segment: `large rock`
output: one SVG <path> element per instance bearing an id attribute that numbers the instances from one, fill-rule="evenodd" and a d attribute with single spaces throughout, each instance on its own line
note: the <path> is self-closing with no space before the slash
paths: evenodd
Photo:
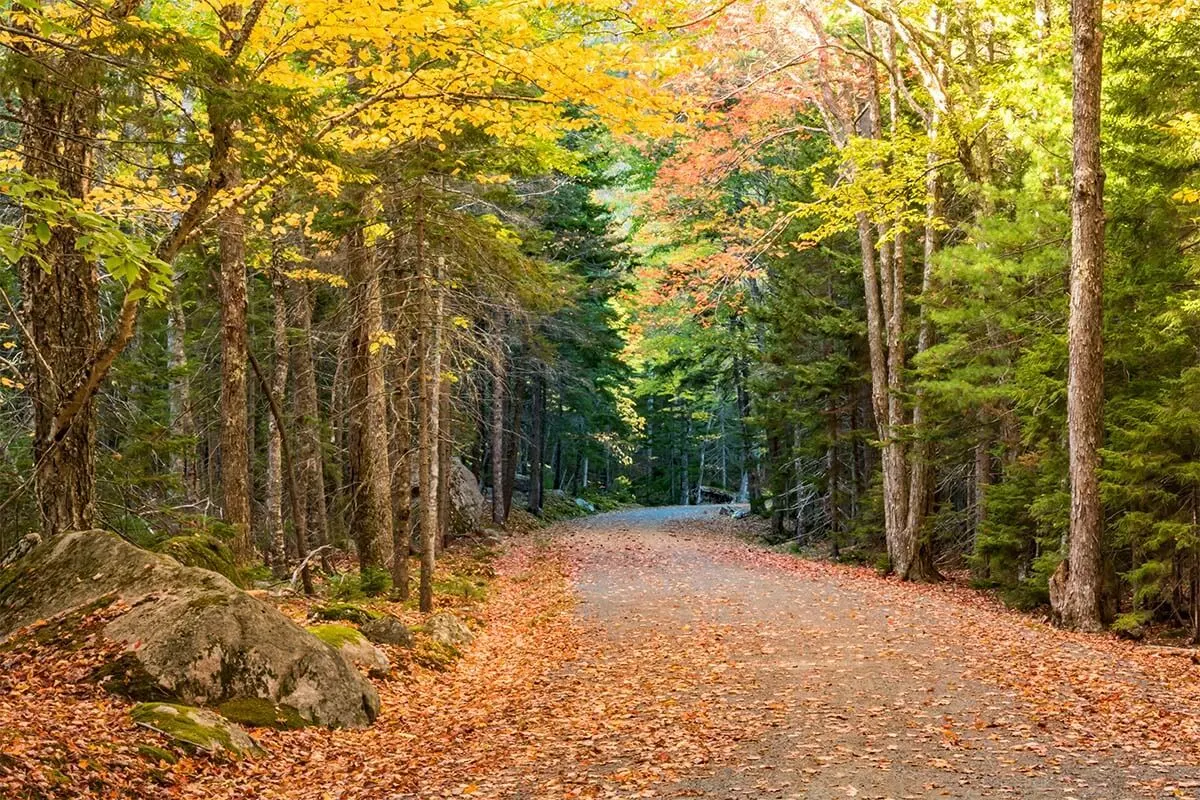
<path id="1" fill-rule="evenodd" d="M 475 476 L 462 462 L 457 456 L 451 459 L 450 504 L 450 535 L 457 537 L 467 536 L 482 530 L 486 507 L 486 502 Z M 414 463 L 411 481 L 414 512 L 419 514 L 419 489 L 418 472 Z M 420 552 L 419 526 L 414 526 L 414 533 L 412 541 L 412 552 Z"/>
<path id="2" fill-rule="evenodd" d="M 131 719 L 138 725 L 162 733 L 178 743 L 210 753 L 225 753 L 236 756 L 250 756 L 261 755 L 263 751 L 253 739 L 240 727 L 221 716 L 207 710 L 181 705 L 160 702 L 156 703 L 141 703 L 133 707 L 130 712 Z"/>
<path id="3" fill-rule="evenodd" d="M 460 649 L 470 644 L 475 636 L 465 624 L 450 612 L 440 612 L 431 616 L 426 622 L 424 627 L 431 639 L 440 645 Z"/>
<path id="4" fill-rule="evenodd" d="M 450 528 L 453 535 L 458 536 L 469 535 L 481 529 L 485 512 L 485 500 L 473 473 L 456 456 L 451 463 L 450 502 L 451 509 L 450 520 Z"/>
<path id="5" fill-rule="evenodd" d="M 386 615 L 377 619 L 372 619 L 361 626 L 360 631 L 368 640 L 377 644 L 383 644 L 404 647 L 411 647 L 413 643 L 412 635 L 407 626 L 394 617 Z"/>
<path id="6" fill-rule="evenodd" d="M 371 723 L 379 712 L 378 692 L 342 655 L 304 630 L 272 606 L 239 590 L 228 579 L 208 570 L 184 566 L 168 556 L 145 551 L 106 531 L 70 533 L 44 544 L 0 578 L 0 638 L 23 626 L 113 597 L 129 607 L 106 623 L 104 635 L 128 646 L 125 655 L 107 670 L 114 680 L 140 699 L 175 699 L 187 704 L 214 705 L 237 698 L 259 698 L 294 710 L 307 721 L 322 725 L 360 727 Z"/>
<path id="7" fill-rule="evenodd" d="M 373 677 L 387 677 L 390 672 L 391 665 L 386 655 L 354 627 L 333 623 L 308 628 L 310 632 L 318 638 L 338 651 L 353 664 L 364 670 Z"/>

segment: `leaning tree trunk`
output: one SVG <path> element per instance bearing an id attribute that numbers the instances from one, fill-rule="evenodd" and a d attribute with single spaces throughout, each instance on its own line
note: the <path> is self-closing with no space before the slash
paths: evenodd
<path id="1" fill-rule="evenodd" d="M 1054 584 L 1062 588 L 1051 595 L 1056 614 L 1064 626 L 1084 630 L 1101 630 L 1101 551 L 1103 522 L 1099 479 L 1103 397 L 1102 272 L 1104 249 L 1103 173 L 1100 146 L 1100 118 L 1102 63 L 1101 0 L 1073 0 L 1071 8 L 1074 53 L 1072 242 L 1068 344 L 1069 356 L 1067 397 L 1071 502 L 1067 557 Z"/>
<path id="2" fill-rule="evenodd" d="M 391 477 L 389 465 L 386 386 L 384 378 L 382 304 L 379 263 L 365 242 L 363 228 L 360 223 L 346 236 L 350 301 L 353 316 L 348 369 L 348 458 L 349 462 L 352 526 L 361 570 L 389 569 L 392 561 L 392 524 Z M 364 190 L 355 189 L 354 208 L 361 209 L 364 204 Z"/>

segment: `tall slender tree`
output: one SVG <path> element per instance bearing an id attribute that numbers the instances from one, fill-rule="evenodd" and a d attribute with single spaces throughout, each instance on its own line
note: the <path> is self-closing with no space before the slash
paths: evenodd
<path id="1" fill-rule="evenodd" d="M 1100 491 L 1100 449 L 1103 433 L 1103 345 L 1104 175 L 1101 159 L 1102 0 L 1071 0 L 1074 93 L 1072 106 L 1073 136 L 1070 305 L 1068 327 L 1069 362 L 1067 396 L 1071 506 L 1066 558 L 1051 581 L 1051 601 L 1063 626 L 1096 631 L 1102 627 L 1100 609 L 1102 574 L 1101 558 L 1103 519 Z"/>

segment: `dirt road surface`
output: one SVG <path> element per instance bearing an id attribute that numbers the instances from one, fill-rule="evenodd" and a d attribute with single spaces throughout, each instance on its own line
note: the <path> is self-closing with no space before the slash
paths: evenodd
<path id="1" fill-rule="evenodd" d="M 794 798 L 1191 797 L 1200 785 L 1200 768 L 1193 757 L 1200 725 L 1199 670 L 1184 656 L 1152 653 L 1106 637 L 1066 634 L 1036 620 L 1007 611 L 964 589 L 919 587 L 881 579 L 866 570 L 807 562 L 747 545 L 720 531 L 715 508 L 677 507 L 604 514 L 574 523 L 561 537 L 574 565 L 581 619 L 616 652 L 636 650 L 670 659 L 687 650 L 694 670 L 712 669 L 711 676 L 682 690 L 678 702 L 704 703 L 728 737 L 728 748 L 655 792 L 655 796 Z M 637 740 L 624 755 L 633 763 L 645 757 Z"/>

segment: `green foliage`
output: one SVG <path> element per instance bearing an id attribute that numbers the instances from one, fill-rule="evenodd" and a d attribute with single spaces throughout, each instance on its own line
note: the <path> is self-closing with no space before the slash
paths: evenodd
<path id="1" fill-rule="evenodd" d="M 481 578 L 456 574 L 452 574 L 448 576 L 434 581 L 434 590 L 435 596 L 449 597 L 471 601 L 481 601 L 485 599 L 487 594 L 487 582 Z"/>
<path id="2" fill-rule="evenodd" d="M 359 590 L 368 597 L 373 597 L 385 594 L 390 586 L 391 580 L 390 574 L 386 569 L 378 568 L 370 568 L 364 570 L 360 573 Z"/>

